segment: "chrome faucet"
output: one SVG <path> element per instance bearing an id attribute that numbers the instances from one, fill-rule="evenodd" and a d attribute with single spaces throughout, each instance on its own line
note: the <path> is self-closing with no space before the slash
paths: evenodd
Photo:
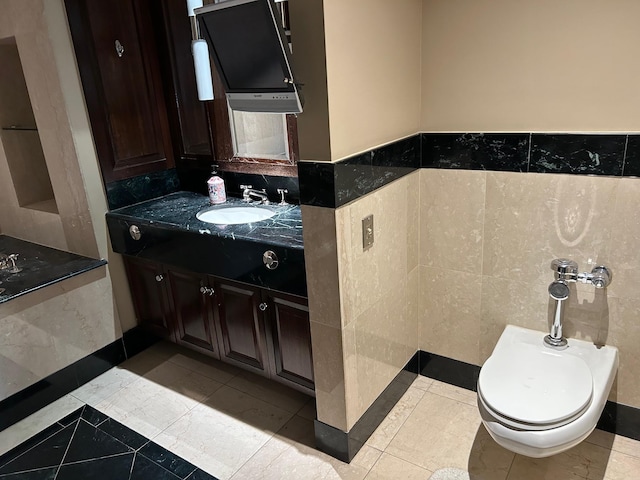
<path id="1" fill-rule="evenodd" d="M 16 266 L 16 260 L 19 254 L 12 253 L 14 254 L 7 255 L 3 253 L 0 253 L 0 270 L 6 270 L 11 273 L 19 273 L 22 269 Z"/>
<path id="2" fill-rule="evenodd" d="M 266 193 L 266 189 L 258 190 L 253 189 L 252 185 L 240 185 L 241 190 L 242 188 L 243 201 L 248 202 L 248 203 L 252 201 L 252 197 L 256 198 L 260 204 L 269 205 L 270 203 L 268 197 Z"/>
<path id="3" fill-rule="evenodd" d="M 611 272 L 606 266 L 597 266 L 593 268 L 591 272 L 578 273 L 578 265 L 575 261 L 564 259 L 554 259 L 551 264 L 551 268 L 554 272 L 555 281 L 551 283 L 548 289 L 548 293 L 552 299 L 556 300 L 556 308 L 553 322 L 550 334 L 544 337 L 544 341 L 546 345 L 555 348 L 566 348 L 567 344 L 567 340 L 562 336 L 562 303 L 569 298 L 570 291 L 568 284 L 570 282 L 592 283 L 596 288 L 605 288 L 611 283 Z"/>

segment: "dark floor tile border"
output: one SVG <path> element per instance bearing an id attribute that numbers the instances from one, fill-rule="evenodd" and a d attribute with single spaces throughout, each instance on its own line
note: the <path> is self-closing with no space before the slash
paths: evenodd
<path id="1" fill-rule="evenodd" d="M 131 456 L 135 451 L 147 465 L 155 465 L 156 473 L 162 472 L 157 467 L 161 468 L 172 474 L 171 478 L 198 480 L 218 480 L 185 460 L 88 405 L 84 405 L 66 417 L 48 427 L 6 453 L 0 456 L 0 467 L 4 466 L 21 456 L 25 454 L 38 456 L 43 452 L 38 452 L 41 443 L 66 428 L 74 432 L 73 438 L 82 427 L 84 432 L 92 432 L 91 427 L 95 429 L 94 439 L 99 445 L 91 444 L 88 448 L 100 447 L 107 438 L 116 440 L 131 450 Z M 97 450 L 98 457 L 91 457 L 78 461 L 65 462 L 66 465 L 84 465 L 83 471 L 91 468 L 96 460 L 104 460 L 100 454 L 100 450 Z M 115 458 L 129 453 L 108 456 Z M 74 441 L 71 437 L 67 448 Z M 88 428 L 84 421 L 92 426 Z M 109 463 L 102 465 L 108 467 Z M 36 471 L 45 470 L 41 468 Z"/>
<path id="2" fill-rule="evenodd" d="M 119 339 L 97 351 L 58 371 L 5 399 L 0 402 L 0 431 L 5 429 L 79 387 L 83 384 L 103 373 L 110 368 L 124 361 L 125 357 L 123 341 Z"/>
<path id="3" fill-rule="evenodd" d="M 301 204 L 329 208 L 338 208 L 420 168 L 455 169 L 510 172 L 555 173 L 610 176 L 640 176 L 640 134 L 587 134 L 511 133 L 489 133 L 468 132 L 464 133 L 421 133 L 337 162 L 299 162 L 298 167 Z"/>
<path id="4" fill-rule="evenodd" d="M 418 375 L 419 357 L 417 352 L 403 369 L 396 376 L 356 423 L 350 431 L 346 432 L 316 420 L 314 422 L 314 427 L 316 443 L 316 448 L 344 462 L 349 463 L 406 391 Z"/>

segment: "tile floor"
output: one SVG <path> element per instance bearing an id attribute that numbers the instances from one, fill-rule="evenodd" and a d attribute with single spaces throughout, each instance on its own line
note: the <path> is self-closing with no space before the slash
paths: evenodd
<path id="1" fill-rule="evenodd" d="M 640 480 L 640 442 L 596 430 L 587 440 L 569 451 L 546 459 L 532 459 L 511 453 L 495 444 L 481 425 L 474 393 L 423 377 L 418 378 L 350 464 L 345 464 L 313 449 L 313 420 L 315 413 L 313 399 L 262 378 L 169 344 L 161 343 L 106 373 L 21 422 L 0 433 L 0 454 L 4 453 L 85 404 L 91 406 L 219 479 L 428 479 L 434 471 L 447 467 L 467 470 L 472 480 Z"/>

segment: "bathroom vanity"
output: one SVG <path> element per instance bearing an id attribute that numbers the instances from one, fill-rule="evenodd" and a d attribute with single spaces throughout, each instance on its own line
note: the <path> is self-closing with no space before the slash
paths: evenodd
<path id="1" fill-rule="evenodd" d="M 222 225 L 206 223 L 197 219 L 196 214 L 208 206 L 208 197 L 190 192 L 179 192 L 112 211 L 106 215 L 114 251 L 123 254 L 136 312 L 141 325 L 158 336 L 289 385 L 310 394 L 314 392 L 311 345 L 307 302 L 300 207 L 291 205 L 268 205 L 276 213 L 273 217 L 259 222 L 234 225 Z M 241 199 L 230 198 L 223 207 L 246 205 Z"/>

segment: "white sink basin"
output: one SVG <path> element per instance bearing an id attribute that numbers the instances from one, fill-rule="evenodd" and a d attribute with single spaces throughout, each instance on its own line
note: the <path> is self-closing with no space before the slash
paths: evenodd
<path id="1" fill-rule="evenodd" d="M 215 224 L 230 225 L 250 223 L 256 222 L 270 218 L 274 216 L 276 212 L 264 207 L 254 206 L 214 206 L 200 211 L 196 214 L 196 218 L 203 222 Z"/>

